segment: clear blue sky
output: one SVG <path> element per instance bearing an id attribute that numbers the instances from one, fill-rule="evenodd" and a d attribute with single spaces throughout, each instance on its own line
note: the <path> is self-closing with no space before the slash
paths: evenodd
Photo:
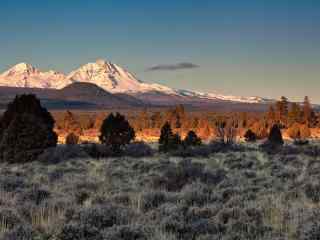
<path id="1" fill-rule="evenodd" d="M 162 83 L 173 87 L 237 95 L 256 95 L 275 98 L 285 95 L 294 100 L 301 100 L 306 94 L 315 102 L 320 103 L 320 0 L 314 0 L 151 0 L 26 0 L 0 0 L 0 71 L 18 62 L 26 61 L 41 69 L 53 69 L 68 72 L 87 62 L 93 61 L 97 58 L 105 58 L 126 68 L 137 75 L 142 81 Z M 189 62 L 201 66 L 197 68 L 166 71 L 145 71 L 147 68 L 161 64 L 177 64 L 183 62 Z"/>

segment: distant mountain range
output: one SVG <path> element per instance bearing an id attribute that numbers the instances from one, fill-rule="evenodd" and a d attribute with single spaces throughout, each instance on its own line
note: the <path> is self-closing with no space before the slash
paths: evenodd
<path id="1" fill-rule="evenodd" d="M 18 64 L 1 74 L 0 75 L 0 101 L 5 102 L 5 99 L 9 100 L 14 94 L 27 92 L 36 94 L 45 102 L 55 102 L 66 107 L 78 103 L 80 108 L 85 106 L 90 107 L 103 107 L 108 108 L 116 107 L 167 106 L 179 104 L 189 105 L 195 107 L 202 107 L 233 108 L 239 106 L 247 106 L 253 110 L 264 108 L 274 100 L 257 97 L 244 97 L 228 96 L 217 94 L 199 92 L 172 88 L 158 84 L 153 84 L 140 81 L 133 74 L 113 63 L 102 60 L 98 60 L 94 63 L 89 63 L 82 66 L 78 69 L 66 75 L 52 70 L 43 72 L 29 64 L 25 63 Z"/>

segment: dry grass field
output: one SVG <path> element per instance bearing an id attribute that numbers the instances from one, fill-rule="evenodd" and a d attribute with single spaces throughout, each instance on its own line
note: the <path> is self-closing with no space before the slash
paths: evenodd
<path id="1" fill-rule="evenodd" d="M 42 239 L 69 240 L 74 239 L 89 240 L 143 240 L 147 239 L 164 240 L 193 239 L 197 240 L 226 239 L 244 239 L 271 240 L 275 239 L 306 240 L 320 239 L 319 213 L 320 189 L 319 179 L 320 173 L 320 145 L 314 143 L 308 146 L 286 146 L 276 154 L 268 154 L 259 150 L 256 145 L 243 145 L 224 151 L 201 154 L 206 149 L 194 149 L 194 156 L 190 152 L 188 157 L 181 157 L 180 154 L 167 155 L 144 150 L 140 158 L 128 156 L 97 158 L 91 157 L 92 153 L 86 146 L 59 146 L 54 149 L 49 149 L 34 162 L 22 164 L 0 164 L 0 225 L 1 239 L 20 240 Z"/>

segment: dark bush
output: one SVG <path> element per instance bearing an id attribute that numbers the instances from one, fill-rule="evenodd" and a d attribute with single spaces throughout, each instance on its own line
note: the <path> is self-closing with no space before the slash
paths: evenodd
<path id="1" fill-rule="evenodd" d="M 304 146 L 309 144 L 309 141 L 304 139 L 295 139 L 293 143 L 295 144 L 293 145 L 300 146 Z"/>
<path id="2" fill-rule="evenodd" d="M 16 97 L 13 102 L 9 104 L 7 109 L 4 113 L 0 123 L 0 157 L 2 161 L 6 161 L 11 163 L 32 161 L 46 148 L 56 146 L 57 140 L 57 136 L 54 131 L 53 133 L 54 121 L 50 113 L 46 109 L 42 107 L 39 100 L 33 95 L 22 95 Z"/>
<path id="3" fill-rule="evenodd" d="M 100 131 L 101 134 L 99 138 L 101 142 L 102 143 L 108 146 L 110 146 L 113 152 L 117 153 L 121 152 L 123 147 L 128 144 L 133 140 L 135 139 L 135 134 L 134 130 L 130 125 L 128 121 L 126 120 L 124 116 L 118 113 L 115 116 L 111 113 L 103 122 Z"/>
<path id="4" fill-rule="evenodd" d="M 48 130 L 52 130 L 54 126 L 54 120 L 50 113 L 47 110 L 41 106 L 39 98 L 38 100 L 35 95 L 29 94 L 30 95 L 26 95 L 16 96 L 13 102 L 9 103 L 7 109 L 4 113 L 1 119 L 0 126 L 0 137 L 1 139 L 3 133 L 9 126 L 11 122 L 15 119 L 17 115 L 25 114 L 34 116 L 39 119 L 40 119 L 40 121 L 47 125 Z"/>
<path id="5" fill-rule="evenodd" d="M 276 124 L 271 128 L 268 138 L 268 143 L 272 145 L 278 146 L 282 146 L 284 143 L 282 136 L 281 130 L 278 124 Z"/>
<path id="6" fill-rule="evenodd" d="M 168 152 L 176 150 L 181 146 L 182 142 L 180 136 L 177 134 L 173 134 L 171 127 L 169 123 L 170 122 L 166 122 L 162 128 L 161 130 L 161 134 L 159 140 L 159 151 L 162 152 Z"/>
<path id="7" fill-rule="evenodd" d="M 248 130 L 247 130 L 244 136 L 246 142 L 255 142 L 257 139 L 257 137 L 255 133 L 250 129 Z"/>
<path id="8" fill-rule="evenodd" d="M 48 129 L 47 125 L 40 121 L 42 120 L 30 114 L 21 114 L 16 116 L 10 123 L 7 129 L 4 130 L 0 144 L 0 151 L 2 160 L 10 163 L 22 163 L 31 161 L 36 160 L 38 155 L 40 154 L 47 148 L 56 146 L 57 141 L 57 137 L 55 133 L 50 129 Z"/>
<path id="9" fill-rule="evenodd" d="M 107 158 L 113 156 L 114 154 L 111 148 L 104 145 L 92 143 L 91 143 L 83 146 L 82 149 L 91 157 L 97 159 L 103 158 Z"/>
<path id="10" fill-rule="evenodd" d="M 190 146 L 198 146 L 202 144 L 202 140 L 197 135 L 194 131 L 189 131 L 186 137 L 183 142 L 183 145 L 187 147 Z"/>

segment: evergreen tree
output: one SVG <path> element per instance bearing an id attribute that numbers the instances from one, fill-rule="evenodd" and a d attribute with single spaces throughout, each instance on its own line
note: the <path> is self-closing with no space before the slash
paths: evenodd
<path id="1" fill-rule="evenodd" d="M 57 136 L 52 130 L 48 128 L 46 124 L 42 122 L 42 120 L 33 115 L 26 113 L 16 115 L 10 123 L 8 127 L 4 132 L 0 144 L 0 151 L 1 161 L 12 163 L 23 163 L 32 161 L 36 160 L 38 155 L 39 155 L 47 148 L 51 147 L 55 147 L 57 142 Z"/>
<path id="2" fill-rule="evenodd" d="M 48 129 L 53 129 L 54 127 L 54 120 L 50 113 L 46 109 L 41 106 L 39 98 L 38 100 L 35 95 L 31 94 L 23 94 L 25 95 L 20 95 L 16 96 L 14 100 L 10 103 L 8 105 L 7 109 L 4 113 L 1 119 L 0 126 L 0 139 L 1 139 L 3 132 L 7 129 L 11 122 L 17 115 L 24 114 L 29 114 L 35 116 L 40 119 L 43 123 L 47 125 Z"/>
<path id="3" fill-rule="evenodd" d="M 314 112 L 309 99 L 307 95 L 304 100 L 303 107 L 303 120 L 305 124 L 310 127 L 314 127 L 315 126 L 317 122 L 317 118 L 315 112 Z"/>
<path id="4" fill-rule="evenodd" d="M 181 139 L 179 135 L 177 134 L 173 134 L 171 127 L 169 122 L 166 122 L 162 128 L 161 130 L 161 134 L 159 140 L 159 151 L 164 152 L 168 152 L 172 150 L 176 150 L 181 144 Z"/>
<path id="5" fill-rule="evenodd" d="M 13 162 L 22 162 L 35 160 L 38 155 L 43 152 L 45 148 L 56 146 L 57 140 L 57 136 L 53 129 L 54 125 L 54 121 L 50 113 L 46 109 L 41 106 L 40 102 L 35 95 L 22 95 L 16 97 L 13 102 L 10 103 L 1 120 L 0 125 L 1 125 L 0 132 L 0 158 L 2 161 Z"/>
<path id="6" fill-rule="evenodd" d="M 125 145 L 129 144 L 131 141 L 135 139 L 135 134 L 134 130 L 130 125 L 128 121 L 126 120 L 124 116 L 118 113 L 114 116 L 112 112 L 103 122 L 100 131 L 101 134 L 99 138 L 102 143 L 107 145 L 111 147 L 111 148 L 115 153 L 119 153 Z"/>
<path id="7" fill-rule="evenodd" d="M 286 124 L 288 115 L 288 99 L 286 97 L 282 96 L 280 102 L 279 100 L 276 104 L 276 110 L 277 108 L 276 115 L 277 120 L 281 122 L 284 126 Z"/>
<path id="8" fill-rule="evenodd" d="M 186 137 L 183 142 L 184 145 L 187 146 L 198 146 L 202 144 L 202 140 L 197 135 L 194 131 L 189 131 Z"/>
<path id="9" fill-rule="evenodd" d="M 282 136 L 282 134 L 280 128 L 276 123 L 271 129 L 269 134 L 268 141 L 271 144 L 275 146 L 283 145 L 284 143 Z"/>
<path id="10" fill-rule="evenodd" d="M 295 103 L 292 103 L 291 106 L 290 110 L 288 115 L 289 121 L 291 124 L 294 123 L 299 123 L 301 120 L 301 110 L 299 104 Z"/>
<path id="11" fill-rule="evenodd" d="M 256 134 L 250 129 L 248 130 L 247 130 L 244 136 L 246 142 L 255 142 L 257 138 Z"/>

